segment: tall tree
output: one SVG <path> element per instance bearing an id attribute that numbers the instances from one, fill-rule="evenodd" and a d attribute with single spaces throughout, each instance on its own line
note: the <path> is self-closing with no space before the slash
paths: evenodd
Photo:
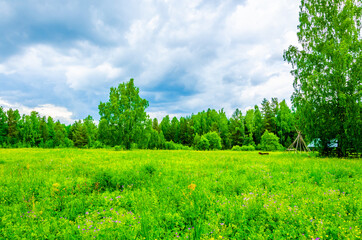
<path id="1" fill-rule="evenodd" d="M 272 117 L 271 125 L 271 129 L 273 133 L 277 134 L 278 130 L 277 121 L 276 116 L 277 118 L 277 114 L 279 110 L 279 103 L 277 98 L 272 98 L 271 101 Z"/>
<path id="2" fill-rule="evenodd" d="M 291 72 L 294 77 L 294 93 L 291 101 L 304 122 L 300 125 L 310 138 L 320 138 L 322 155 L 328 153 L 328 143 L 333 139 L 338 139 L 338 156 L 346 156 L 348 147 L 353 147 L 357 152 L 362 152 L 362 121 L 361 116 L 362 82 L 362 49 L 361 28 L 362 4 L 360 0 L 301 0 L 298 31 L 298 39 L 302 49 L 298 49 L 295 45 L 290 47 L 284 54 L 284 59 L 290 63 L 293 68 Z"/>
<path id="3" fill-rule="evenodd" d="M 34 146 L 38 146 L 39 145 L 41 141 L 40 128 L 40 116 L 38 112 L 34 111 L 32 111 L 30 116 L 31 124 L 32 133 L 34 144 Z"/>
<path id="4" fill-rule="evenodd" d="M 54 127 L 54 146 L 58 146 L 63 147 L 67 144 L 65 144 L 66 140 L 66 130 L 64 125 L 60 123 L 59 119 L 55 124 Z"/>
<path id="5" fill-rule="evenodd" d="M 170 129 L 171 124 L 170 121 L 169 115 L 166 115 L 162 120 L 160 124 L 160 128 L 163 133 L 166 140 L 166 141 L 170 141 L 171 140 Z"/>
<path id="6" fill-rule="evenodd" d="M 274 115 L 272 107 L 269 101 L 265 98 L 264 98 L 261 104 L 262 106 L 261 111 L 263 115 L 263 117 L 265 129 L 269 131 L 270 132 L 274 131 L 273 130 Z"/>
<path id="7" fill-rule="evenodd" d="M 255 130 L 255 128 L 254 109 L 251 109 L 246 112 L 245 121 L 245 134 L 244 145 L 255 145 L 253 138 Z"/>
<path id="8" fill-rule="evenodd" d="M 115 146 L 116 144 L 114 131 L 112 129 L 107 119 L 101 119 L 98 126 L 98 135 L 97 137 L 100 142 L 106 145 Z"/>
<path id="9" fill-rule="evenodd" d="M 179 119 L 178 121 L 177 117 L 173 117 L 171 123 L 169 130 L 170 137 L 172 141 L 177 143 L 178 141 L 179 143 L 179 129 L 180 131 L 179 123 Z"/>
<path id="10" fill-rule="evenodd" d="M 40 139 L 41 137 L 42 146 L 44 146 L 44 143 L 48 140 L 49 134 L 48 125 L 47 127 L 46 117 L 42 117 L 40 120 L 39 125 Z"/>
<path id="11" fill-rule="evenodd" d="M 0 148 L 6 141 L 8 132 L 7 117 L 5 112 L 1 106 L 0 109 Z"/>
<path id="12" fill-rule="evenodd" d="M 261 141 L 262 134 L 263 134 L 265 130 L 261 112 L 260 111 L 258 106 L 256 105 L 255 104 L 254 111 L 254 119 L 255 129 L 254 136 L 253 134 L 255 144 L 258 145 Z"/>
<path id="13" fill-rule="evenodd" d="M 18 110 L 15 110 L 15 111 L 10 108 L 7 112 L 7 120 L 8 130 L 7 139 L 10 145 L 12 145 L 16 144 L 19 140 L 19 129 L 18 122 L 20 119 L 21 118 L 19 113 Z"/>
<path id="14" fill-rule="evenodd" d="M 227 116 L 226 118 L 226 114 L 223 109 L 221 109 L 218 114 L 219 114 L 218 127 L 219 132 L 218 132 L 222 140 L 222 147 L 223 149 L 227 149 L 231 148 L 231 142 L 229 136 L 229 122 Z M 241 122 L 242 126 L 240 130 L 242 137 L 244 133 L 244 128 L 242 116 L 240 111 L 239 118 L 241 118 Z"/>
<path id="15" fill-rule="evenodd" d="M 109 102 L 99 104 L 99 113 L 102 119 L 106 119 L 115 130 L 116 139 L 119 143 L 124 145 L 128 149 L 130 149 L 132 143 L 138 143 L 140 136 L 146 125 L 147 115 L 145 111 L 149 104 L 147 100 L 143 99 L 139 96 L 139 88 L 135 87 L 133 78 L 128 83 L 122 83 L 116 88 L 110 88 Z"/>
<path id="16" fill-rule="evenodd" d="M 277 121 L 277 128 L 278 130 L 277 135 L 280 139 L 280 143 L 285 147 L 291 146 L 290 145 L 294 139 L 295 128 L 294 123 L 294 117 L 290 109 L 287 105 L 284 99 L 279 105 L 279 109 L 278 110 L 276 119 Z"/>
<path id="17" fill-rule="evenodd" d="M 237 108 L 230 119 L 230 124 L 229 128 L 230 132 L 231 145 L 233 146 L 237 145 L 242 146 L 244 141 L 245 133 L 244 120 L 242 114 L 242 112 L 238 109 Z"/>
<path id="18" fill-rule="evenodd" d="M 87 129 L 84 123 L 83 124 L 80 120 L 78 121 L 77 121 L 71 126 L 69 134 L 69 138 L 73 141 L 75 147 L 82 148 L 86 147 L 89 143 L 90 139 Z"/>
<path id="19" fill-rule="evenodd" d="M 92 116 L 88 115 L 83 121 L 84 126 L 86 130 L 88 138 L 88 147 L 92 147 L 97 139 L 98 130 L 96 124 L 95 124 Z"/>
<path id="20" fill-rule="evenodd" d="M 158 123 L 158 119 L 156 118 L 154 118 L 152 124 L 152 128 L 158 132 L 160 132 L 160 128 Z"/>

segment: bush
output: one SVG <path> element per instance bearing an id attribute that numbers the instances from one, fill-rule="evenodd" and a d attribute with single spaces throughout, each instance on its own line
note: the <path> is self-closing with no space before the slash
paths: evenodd
<path id="1" fill-rule="evenodd" d="M 68 138 L 65 138 L 64 142 L 64 146 L 67 148 L 70 148 L 74 146 L 74 142 Z"/>
<path id="2" fill-rule="evenodd" d="M 103 142 L 102 144 L 101 142 L 97 140 L 98 141 L 96 141 L 92 144 L 92 148 L 99 149 L 104 148 Z"/>
<path id="3" fill-rule="evenodd" d="M 216 149 L 220 150 L 222 147 L 221 143 L 221 139 L 219 135 L 215 132 L 210 132 L 202 136 L 206 136 L 204 137 L 209 141 L 210 147 L 209 145 L 209 149 L 213 150 Z"/>
<path id="4" fill-rule="evenodd" d="M 52 140 L 47 140 L 44 145 L 45 148 L 54 148 L 55 146 L 54 141 Z"/>
<path id="5" fill-rule="evenodd" d="M 234 145 L 236 146 L 233 146 L 231 150 L 234 151 L 241 151 L 241 147 L 238 145 Z"/>
<path id="6" fill-rule="evenodd" d="M 197 148 L 199 150 L 209 150 L 210 144 L 208 139 L 203 135 L 198 143 Z"/>
<path id="7" fill-rule="evenodd" d="M 114 148 L 115 151 L 123 151 L 124 150 L 124 146 L 120 145 L 116 146 Z"/>
<path id="8" fill-rule="evenodd" d="M 241 151 L 255 151 L 255 147 L 252 145 L 245 145 L 241 147 Z"/>
<path id="9" fill-rule="evenodd" d="M 255 151 L 255 147 L 252 145 L 247 145 L 249 146 L 244 145 L 241 147 L 237 145 L 235 145 L 234 147 L 233 145 L 232 151 Z"/>
<path id="10" fill-rule="evenodd" d="M 165 149 L 168 150 L 192 150 L 192 148 L 188 146 L 185 146 L 181 144 L 175 143 L 171 140 L 171 141 L 166 142 L 165 145 Z"/>
<path id="11" fill-rule="evenodd" d="M 197 147 L 201 139 L 200 134 L 199 136 L 196 132 L 196 134 L 193 141 L 193 147 L 194 145 L 195 149 L 198 149 L 198 147 Z"/>
<path id="12" fill-rule="evenodd" d="M 132 143 L 131 146 L 131 150 L 135 150 L 139 149 L 139 147 L 137 143 Z"/>
<path id="13" fill-rule="evenodd" d="M 279 139 L 274 133 L 270 133 L 266 130 L 262 136 L 260 146 L 261 150 L 268 151 L 283 150 L 283 146 L 279 143 Z"/>

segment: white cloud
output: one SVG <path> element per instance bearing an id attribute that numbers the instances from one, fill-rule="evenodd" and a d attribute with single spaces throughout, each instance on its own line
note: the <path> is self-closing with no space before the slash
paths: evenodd
<path id="1" fill-rule="evenodd" d="M 89 90 L 103 84 L 103 83 L 121 76 L 122 69 L 114 66 L 106 60 L 107 56 L 99 56 L 99 49 L 93 47 L 83 42 L 79 43 L 80 49 L 68 49 L 68 51 L 64 53 L 53 47 L 45 45 L 36 45 L 25 48 L 21 54 L 13 56 L 4 63 L 0 65 L 0 73 L 8 74 L 12 74 L 16 73 L 21 75 L 30 76 L 40 76 L 44 77 L 49 81 L 55 77 L 59 80 L 67 83 L 70 88 L 77 90 Z M 93 52 L 93 56 L 89 59 L 84 55 L 90 51 Z M 39 84 L 34 82 L 33 85 Z"/>
<path id="2" fill-rule="evenodd" d="M 45 104 L 37 106 L 33 108 L 22 105 L 24 104 L 16 103 L 11 103 L 0 98 L 0 106 L 1 106 L 6 110 L 10 109 L 10 108 L 19 110 L 20 115 L 21 114 L 25 114 L 30 115 L 32 111 L 36 111 L 37 112 L 42 116 L 51 116 L 53 119 L 58 120 L 65 124 L 70 124 L 74 123 L 75 119 L 73 119 L 73 113 L 68 110 L 67 108 L 59 106 L 56 106 L 52 104 Z"/>
<path id="3" fill-rule="evenodd" d="M 289 45 L 298 43 L 296 35 L 298 20 L 298 1 L 283 0 L 209 1 L 196 0 L 177 1 L 142 0 L 133 2 L 125 9 L 123 1 L 104 1 L 86 8 L 80 4 L 70 3 L 66 5 L 73 13 L 82 12 L 82 17 L 73 30 L 82 37 L 66 45 L 56 42 L 32 42 L 23 46 L 21 51 L 0 63 L 0 74 L 20 76 L 18 81 L 32 86 L 32 91 L 39 91 L 39 86 L 47 82 L 53 83 L 51 91 L 57 92 L 59 96 L 65 95 L 69 102 L 82 106 L 73 112 L 77 114 L 79 109 L 84 110 L 92 98 L 95 102 L 106 99 L 109 87 L 134 77 L 137 86 L 154 99 L 149 110 L 150 115 L 158 116 L 170 113 L 178 116 L 211 108 L 223 108 L 230 114 L 235 108 L 246 109 L 260 103 L 263 98 L 275 97 L 288 99 L 292 92 L 292 78 L 289 73 L 290 67 L 284 64 L 282 57 L 283 52 Z M 63 12 L 54 13 L 54 6 L 51 10 L 55 17 L 50 16 L 38 17 L 37 21 L 52 19 L 57 22 L 69 22 L 74 16 L 68 16 Z M 96 113 L 97 104 L 87 107 Z M 46 7 L 34 12 L 46 14 Z M 61 105 L 62 100 L 50 102 L 56 106 Z"/>
<path id="4" fill-rule="evenodd" d="M 68 85 L 73 89 L 77 90 L 86 89 L 92 86 L 96 86 L 100 85 L 105 82 L 117 78 L 121 73 L 121 69 L 113 67 L 110 63 L 104 63 L 95 67 L 81 66 L 70 66 L 66 67 L 66 76 Z"/>

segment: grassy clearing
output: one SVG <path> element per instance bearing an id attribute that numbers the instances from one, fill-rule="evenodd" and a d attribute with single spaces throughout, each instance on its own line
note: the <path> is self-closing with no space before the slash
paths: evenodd
<path id="1" fill-rule="evenodd" d="M 11 239 L 82 239 L 86 238 L 115 239 L 293 239 L 357 239 L 361 238 L 362 220 L 361 216 L 362 200 L 362 163 L 360 159 L 323 159 L 289 153 L 272 153 L 266 156 L 259 156 L 257 152 L 239 152 L 223 151 L 207 152 L 185 151 L 127 151 L 62 149 L 56 150 L 30 149 L 0 149 L 0 238 Z"/>

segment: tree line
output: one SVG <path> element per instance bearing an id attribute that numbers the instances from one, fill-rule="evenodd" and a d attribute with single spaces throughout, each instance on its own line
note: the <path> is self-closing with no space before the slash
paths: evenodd
<path id="1" fill-rule="evenodd" d="M 0 147 L 39 147 L 46 148 L 67 147 L 90 148 L 115 147 L 126 149 L 136 148 L 143 149 L 185 149 L 190 148 L 203 150 L 214 149 L 230 149 L 234 146 L 252 146 L 260 149 L 262 137 L 265 132 L 275 135 L 280 146 L 289 147 L 296 135 L 294 124 L 295 113 L 290 109 L 284 100 L 279 103 L 277 97 L 270 100 L 264 99 L 261 104 L 261 108 L 256 105 L 243 116 L 242 112 L 237 108 L 229 119 L 223 109 L 219 110 L 211 109 L 187 116 L 179 118 L 167 115 L 160 121 L 156 118 L 150 119 L 145 110 L 148 106 L 148 101 L 139 97 L 139 89 L 135 87 L 133 79 L 128 82 L 122 83 L 116 88 L 111 88 L 108 102 L 99 104 L 100 120 L 98 126 L 91 116 L 67 126 L 59 121 L 54 121 L 53 117 L 45 117 L 34 111 L 29 115 L 20 115 L 19 111 L 11 109 L 6 111 L 0 106 Z"/>
<path id="2" fill-rule="evenodd" d="M 301 0 L 298 31 L 297 35 L 300 46 L 291 46 L 284 52 L 283 59 L 292 65 L 291 73 L 294 77 L 294 92 L 292 96 L 293 112 L 287 105 L 284 100 L 280 102 L 275 98 L 263 100 L 260 107 L 256 105 L 244 115 L 237 108 L 229 119 L 223 110 L 210 109 L 178 119 L 165 116 L 160 122 L 156 119 L 150 119 L 146 112 L 148 101 L 139 97 L 139 89 L 135 87 L 133 79 L 110 90 L 109 101 L 98 105 L 100 120 L 98 127 L 90 116 L 83 120 L 67 126 L 50 118 L 41 117 L 36 112 L 21 116 L 17 110 L 10 109 L 6 112 L 0 107 L 0 147 L 83 147 L 94 148 L 111 146 L 120 149 L 140 148 L 145 149 L 186 149 L 191 148 L 199 150 L 218 149 L 262 149 L 269 150 L 286 148 L 296 136 L 296 129 L 304 131 L 307 142 L 315 139 L 316 146 L 322 155 L 334 154 L 330 143 L 337 142 L 338 146 L 335 152 L 340 157 L 347 156 L 351 153 L 362 153 L 362 82 L 362 20 L 362 4 L 360 0 Z"/>

